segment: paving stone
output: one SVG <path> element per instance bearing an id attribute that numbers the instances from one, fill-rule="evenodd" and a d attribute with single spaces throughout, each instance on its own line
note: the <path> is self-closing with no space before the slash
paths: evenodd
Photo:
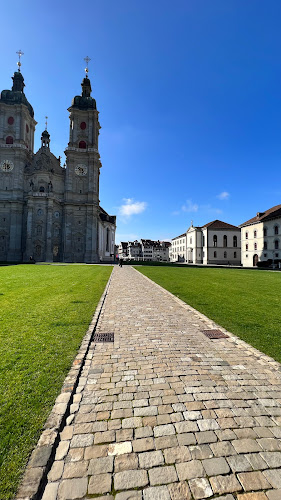
<path id="1" fill-rule="evenodd" d="M 232 444 L 226 441 L 222 441 L 224 442 L 219 442 L 211 444 L 210 443 L 210 447 L 214 455 L 218 457 L 220 456 L 224 456 L 225 457 L 230 455 L 234 455 L 237 453 Z M 241 453 L 243 453 L 242 451 L 241 449 Z"/>
<path id="2" fill-rule="evenodd" d="M 259 453 L 250 453 L 246 455 L 247 459 L 251 465 L 254 470 L 260 470 L 268 468 L 268 466 L 266 462 L 261 456 Z"/>
<path id="3" fill-rule="evenodd" d="M 63 474 L 63 479 L 79 478 L 87 475 L 88 465 L 88 461 L 81 461 L 77 462 L 74 462 L 66 463 L 64 467 Z"/>
<path id="4" fill-rule="evenodd" d="M 277 489 L 279 490 L 273 490 L 267 491 L 267 499 L 270 500 L 280 500 L 281 496 L 281 489 Z"/>
<path id="5" fill-rule="evenodd" d="M 148 482 L 148 476 L 146 470 L 128 470 L 116 473 L 114 477 L 114 489 L 117 490 L 128 489 L 147 486 Z"/>
<path id="6" fill-rule="evenodd" d="M 253 493 L 248 493 L 238 494 L 238 500 L 268 500 L 269 497 L 264 493 L 262 492 L 251 492 Z"/>
<path id="7" fill-rule="evenodd" d="M 216 442 L 218 439 L 216 434 L 212 431 L 203 431 L 201 432 L 196 432 L 195 435 L 198 444 L 211 443 Z"/>
<path id="8" fill-rule="evenodd" d="M 144 451 L 153 450 L 155 449 L 155 443 L 153 438 L 152 437 L 148 437 L 148 438 L 139 439 L 135 440 L 132 442 L 133 450 L 136 452 L 140 452 Z"/>
<path id="9" fill-rule="evenodd" d="M 128 441 L 132 441 L 133 440 L 133 436 L 134 430 L 132 429 L 121 429 L 116 431 L 116 442 Z M 140 427 L 139 429 L 141 429 Z"/>
<path id="10" fill-rule="evenodd" d="M 66 455 L 68 451 L 69 447 L 69 441 L 60 441 L 58 445 L 55 456 L 55 460 L 62 460 Z"/>
<path id="11" fill-rule="evenodd" d="M 221 458 L 216 458 L 206 459 L 202 461 L 202 464 L 208 476 L 214 476 L 228 473 L 230 470 L 228 463 L 226 461 L 223 457 L 219 457 Z"/>
<path id="12" fill-rule="evenodd" d="M 174 435 L 170 435 L 172 436 L 166 436 L 155 438 L 154 443 L 155 441 L 155 448 L 158 449 L 162 449 L 172 447 L 174 447 L 178 445 L 178 441 L 176 436 Z"/>
<path id="13" fill-rule="evenodd" d="M 83 477 L 85 478 L 66 479 L 62 481 L 59 485 L 58 492 L 58 500 L 66 500 L 64 499 L 73 500 L 82 498 L 86 495 L 88 483 L 88 477 Z"/>
<path id="14" fill-rule="evenodd" d="M 108 455 L 110 456 L 115 455 L 119 455 L 124 454 L 131 453 L 132 449 L 132 443 L 127 441 L 124 442 L 108 444 Z"/>
<path id="15" fill-rule="evenodd" d="M 104 457 L 108 455 L 108 445 L 96 445 L 90 447 L 86 447 L 85 449 L 85 453 L 84 457 L 86 460 L 89 459 L 95 458 Z"/>
<path id="16" fill-rule="evenodd" d="M 56 481 L 61 478 L 64 466 L 64 461 L 62 460 L 58 461 L 56 461 L 54 462 L 50 471 L 48 474 L 48 481 L 52 482 Z"/>
<path id="17" fill-rule="evenodd" d="M 148 406 L 144 407 L 136 407 L 134 410 L 134 416 L 136 417 L 141 416 L 153 416 L 158 414 L 158 407 L 156 406 Z"/>
<path id="18" fill-rule="evenodd" d="M 191 490 L 191 492 L 195 500 L 200 500 L 211 497 L 213 494 L 209 481 L 205 478 L 194 478 L 196 479 L 191 479 L 189 482 L 189 486 Z"/>
<path id="19" fill-rule="evenodd" d="M 140 417 L 131 417 L 129 418 L 124 418 L 122 421 L 122 427 L 123 429 L 141 427 L 142 425 L 142 418 Z"/>
<path id="20" fill-rule="evenodd" d="M 109 457 L 103 457 L 95 459 L 90 460 L 89 466 L 88 469 L 88 475 L 93 475 L 112 472 L 113 470 L 113 457 L 107 456 Z"/>
<path id="21" fill-rule="evenodd" d="M 260 454 L 261 456 L 268 465 L 269 467 L 274 468 L 281 467 L 281 452 L 261 452 Z"/>
<path id="22" fill-rule="evenodd" d="M 94 444 L 109 443 L 113 441 L 115 441 L 115 431 L 111 430 L 110 431 L 100 432 L 96 432 L 94 436 Z"/>
<path id="23" fill-rule="evenodd" d="M 135 439 L 139 439 L 147 437 L 149 437 L 153 436 L 153 431 L 151 427 L 149 426 L 147 426 L 145 427 L 136 428 L 135 431 Z"/>
<path id="24" fill-rule="evenodd" d="M 220 494 L 236 492 L 243 490 L 240 484 L 233 473 L 232 475 L 228 475 L 224 476 L 220 475 L 213 477 L 210 478 L 211 487 L 212 487 L 214 493 L 216 494 Z"/>
<path id="25" fill-rule="evenodd" d="M 272 486 L 272 487 L 276 489 L 280 489 L 281 487 L 281 473 L 280 469 L 269 469 L 271 470 L 267 470 L 263 471 L 263 473 L 266 478 Z"/>
<path id="26" fill-rule="evenodd" d="M 142 492 L 140 491 L 132 490 L 130 491 L 126 491 L 118 493 L 117 494 L 115 497 L 115 500 L 142 500 Z M 107 497 L 106 499 L 103 500 L 107 500 Z M 97 498 L 96 500 L 98 500 Z"/>
<path id="27" fill-rule="evenodd" d="M 149 479 L 150 483 L 152 486 L 157 485 L 170 483 L 174 482 L 178 480 L 178 477 L 175 469 L 174 466 L 162 466 L 164 467 L 159 467 L 149 470 Z"/>
<path id="28" fill-rule="evenodd" d="M 88 493 L 91 495 L 105 493 L 110 492 L 111 490 L 112 475 L 108 473 L 103 473 L 105 474 L 98 474 L 90 477 L 89 482 L 88 489 Z"/>
<path id="29" fill-rule="evenodd" d="M 159 486 L 155 487 L 150 487 L 146 489 L 143 490 L 143 499 L 146 500 L 171 500 L 171 497 L 168 489 L 167 486 Z"/>
<path id="30" fill-rule="evenodd" d="M 146 469 L 152 467 L 158 466 L 164 464 L 164 458 L 162 453 L 159 449 L 158 451 L 153 451 L 149 452 L 141 453 L 138 455 L 140 468 L 142 469 Z"/>
<path id="31" fill-rule="evenodd" d="M 154 434 L 155 437 L 159 437 L 172 435 L 175 434 L 175 428 L 173 424 L 165 424 L 167 425 L 163 425 L 155 426 L 153 430 Z M 175 426 L 178 425 L 180 424 L 175 424 Z"/>
<path id="32" fill-rule="evenodd" d="M 242 472 L 251 471 L 252 467 L 248 459 L 247 460 L 247 455 L 233 455 L 235 456 L 230 456 L 226 459 L 229 464 L 232 471 L 235 472 Z"/>
<path id="33" fill-rule="evenodd" d="M 212 450 L 209 445 L 205 444 L 201 445 L 193 446 L 188 447 L 190 451 L 193 459 L 203 459 L 212 458 L 214 455 Z M 226 455 L 223 453 L 221 453 L 217 456 Z"/>
<path id="34" fill-rule="evenodd" d="M 258 472 L 252 472 L 238 473 L 237 476 L 245 491 L 251 491 L 258 490 L 267 489 L 271 487 L 271 485 L 267 480 L 265 476 L 261 472 L 257 471 Z M 266 472 L 270 472 L 272 471 L 268 471 Z"/>
<path id="35" fill-rule="evenodd" d="M 174 424 L 176 429 L 176 432 L 180 434 L 181 433 L 195 432 L 199 430 L 198 427 L 197 423 L 193 421 L 186 421 L 182 422 L 179 422 Z"/>
<path id="36" fill-rule="evenodd" d="M 186 482 L 180 482 L 178 483 L 173 483 L 168 485 L 168 488 L 171 500 L 191 500 L 191 493 L 189 488 Z"/>
<path id="37" fill-rule="evenodd" d="M 81 434 L 79 435 L 74 435 L 71 441 L 70 442 L 70 448 L 81 447 L 91 446 L 93 444 L 94 440 L 94 436 L 91 434 Z"/>
<path id="38" fill-rule="evenodd" d="M 206 473 L 202 465 L 201 461 L 197 460 L 193 460 L 184 463 L 180 463 L 176 464 L 176 469 L 178 476 L 181 482 L 182 481 L 200 477 L 205 477 Z"/>
<path id="39" fill-rule="evenodd" d="M 114 471 L 117 472 L 121 472 L 127 470 L 132 470 L 137 469 L 139 464 L 138 459 L 138 457 L 136 453 L 128 453 L 130 454 L 125 454 L 116 456 L 114 463 Z"/>
<path id="40" fill-rule="evenodd" d="M 56 500 L 57 496 L 58 486 L 59 486 L 59 482 L 51 482 L 47 484 L 42 497 L 42 500 Z"/>
<path id="41" fill-rule="evenodd" d="M 188 447 L 184 446 L 179 446 L 177 447 L 164 449 L 165 462 L 168 464 L 186 462 L 190 460 L 191 460 L 191 455 L 189 450 Z"/>

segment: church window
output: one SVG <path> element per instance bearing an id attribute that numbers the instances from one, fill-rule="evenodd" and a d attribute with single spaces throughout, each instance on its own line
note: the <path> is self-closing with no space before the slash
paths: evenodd
<path id="1" fill-rule="evenodd" d="M 227 247 L 227 237 L 225 234 L 223 237 L 223 246 L 226 247 Z"/>
<path id="2" fill-rule="evenodd" d="M 217 252 L 215 250 L 214 254 L 214 258 L 218 257 L 217 256 Z"/>
<path id="3" fill-rule="evenodd" d="M 84 130 L 86 129 L 86 124 L 83 120 L 83 122 L 81 122 L 80 127 L 83 131 Z"/>
<path id="4" fill-rule="evenodd" d="M 279 229 L 277 225 L 275 226 L 274 227 L 274 232 L 275 236 L 277 234 L 279 234 Z"/>
<path id="5" fill-rule="evenodd" d="M 37 227 L 37 235 L 42 235 L 42 226 L 40 225 L 38 226 Z"/>
<path id="6" fill-rule="evenodd" d="M 80 141 L 79 144 L 79 148 L 82 149 L 86 149 L 87 146 L 85 141 Z"/>
<path id="7" fill-rule="evenodd" d="M 255 229 L 254 234 L 254 238 L 258 237 L 257 236 L 257 231 Z"/>
<path id="8" fill-rule="evenodd" d="M 217 235 L 214 235 L 213 238 L 213 246 L 216 247 L 217 247 Z"/>
<path id="9" fill-rule="evenodd" d="M 275 240 L 274 245 L 275 245 L 275 249 L 279 249 L 279 241 L 277 240 Z"/>
<path id="10" fill-rule="evenodd" d="M 56 211 L 54 214 L 55 218 L 59 218 L 60 216 L 60 212 Z"/>
<path id="11" fill-rule="evenodd" d="M 26 125 L 26 131 L 28 134 L 29 131 L 29 127 L 27 123 Z"/>
<path id="12" fill-rule="evenodd" d="M 6 139 L 6 144 L 13 144 L 13 137 L 11 136 L 7 136 Z"/>
<path id="13" fill-rule="evenodd" d="M 43 210 L 40 208 L 39 210 L 38 208 L 37 215 L 40 216 L 43 214 Z"/>
<path id="14" fill-rule="evenodd" d="M 40 186 L 39 191 L 40 192 L 45 192 L 45 188 L 42 186 Z"/>
<path id="15" fill-rule="evenodd" d="M 233 247 L 237 247 L 237 236 L 234 236 L 233 239 Z"/>
<path id="16" fill-rule="evenodd" d="M 264 249 L 267 250 L 267 242 L 265 240 L 264 245 Z"/>
<path id="17" fill-rule="evenodd" d="M 248 250 L 248 244 L 246 244 L 246 250 Z"/>
<path id="18" fill-rule="evenodd" d="M 9 125 L 13 125 L 14 121 L 14 118 L 13 117 L 9 117 L 8 119 L 8 123 Z"/>
<path id="19" fill-rule="evenodd" d="M 237 256 L 237 252 L 234 252 L 234 258 L 238 257 Z"/>
<path id="20" fill-rule="evenodd" d="M 254 250 L 257 250 L 257 243 L 255 243 L 254 246 Z"/>
<path id="21" fill-rule="evenodd" d="M 224 254 L 224 258 L 227 258 L 227 252 L 225 250 Z"/>
<path id="22" fill-rule="evenodd" d="M 264 237 L 268 236 L 267 235 L 267 228 L 264 228 L 263 231 Z"/>
<path id="23" fill-rule="evenodd" d="M 248 232 L 245 233 L 245 238 L 248 239 Z"/>

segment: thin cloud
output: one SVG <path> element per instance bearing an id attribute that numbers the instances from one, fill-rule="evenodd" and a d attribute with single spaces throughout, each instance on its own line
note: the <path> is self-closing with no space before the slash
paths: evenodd
<path id="1" fill-rule="evenodd" d="M 139 214 L 145 211 L 147 207 L 147 202 L 142 201 L 142 202 L 138 201 L 134 201 L 134 199 L 130 198 L 126 199 L 124 199 L 125 203 L 119 207 L 119 215 L 122 217 L 128 218 L 132 216 L 133 215 Z"/>
<path id="2" fill-rule="evenodd" d="M 230 193 L 229 193 L 225 191 L 222 192 L 218 195 L 217 196 L 218 199 L 222 200 L 226 200 L 230 197 Z"/>
<path id="3" fill-rule="evenodd" d="M 199 207 L 198 205 L 192 202 L 192 200 L 186 200 L 186 202 L 182 207 L 182 211 L 187 212 L 197 212 Z"/>

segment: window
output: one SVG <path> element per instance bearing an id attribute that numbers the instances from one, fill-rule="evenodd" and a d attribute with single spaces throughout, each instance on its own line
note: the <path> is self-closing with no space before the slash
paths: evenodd
<path id="1" fill-rule="evenodd" d="M 274 248 L 277 249 L 279 249 L 279 241 L 277 240 L 275 240 L 274 244 Z"/>
<path id="2" fill-rule="evenodd" d="M 42 235 L 42 226 L 40 225 L 38 226 L 37 227 L 37 235 Z"/>
<path id="3" fill-rule="evenodd" d="M 225 234 L 223 237 L 223 247 L 227 247 L 227 237 Z"/>
<path id="4" fill-rule="evenodd" d="M 257 250 L 257 243 L 254 243 L 254 250 Z"/>
<path id="5" fill-rule="evenodd" d="M 267 250 L 267 243 L 265 240 L 264 245 L 264 250 Z"/>
<path id="6" fill-rule="evenodd" d="M 8 123 L 9 125 L 13 125 L 14 121 L 14 118 L 13 117 L 9 117 L 8 119 Z"/>
<path id="7" fill-rule="evenodd" d="M 274 227 L 274 232 L 275 236 L 277 234 L 279 234 L 279 229 L 277 225 L 275 226 Z"/>
<path id="8" fill-rule="evenodd" d="M 202 238 L 202 246 L 205 246 L 205 237 L 203 233 Z"/>
<path id="9" fill-rule="evenodd" d="M 40 186 L 39 191 L 40 192 L 45 192 L 45 188 L 42 186 Z"/>
<path id="10" fill-rule="evenodd" d="M 217 252 L 215 250 L 214 254 L 214 258 L 218 257 L 217 256 Z"/>
<path id="11" fill-rule="evenodd" d="M 214 235 L 213 238 L 213 246 L 216 247 L 217 247 L 217 235 Z"/>
<path id="12" fill-rule="evenodd" d="M 257 231 L 255 229 L 254 234 L 254 238 L 258 237 L 257 236 Z"/>
<path id="13" fill-rule="evenodd" d="M 237 236 L 233 236 L 233 247 L 237 247 Z"/>
<path id="14" fill-rule="evenodd" d="M 264 228 L 263 231 L 264 238 L 265 237 L 267 236 L 267 228 Z"/>
<path id="15" fill-rule="evenodd" d="M 84 121 L 80 123 L 80 128 L 83 130 L 87 129 L 86 128 L 86 124 Z"/>
<path id="16" fill-rule="evenodd" d="M 227 258 L 227 252 L 225 250 L 224 254 L 224 258 Z"/>
<path id="17" fill-rule="evenodd" d="M 235 250 L 234 254 L 234 258 L 237 258 L 237 252 Z"/>
<path id="18" fill-rule="evenodd" d="M 80 141 L 79 144 L 79 148 L 82 149 L 86 149 L 87 146 L 85 141 Z"/>
<path id="19" fill-rule="evenodd" d="M 6 139 L 6 144 L 13 144 L 13 137 L 11 136 L 7 136 Z"/>
<path id="20" fill-rule="evenodd" d="M 248 232 L 245 233 L 245 238 L 248 239 Z"/>
<path id="21" fill-rule="evenodd" d="M 248 251 L 248 244 L 246 244 L 246 251 Z"/>

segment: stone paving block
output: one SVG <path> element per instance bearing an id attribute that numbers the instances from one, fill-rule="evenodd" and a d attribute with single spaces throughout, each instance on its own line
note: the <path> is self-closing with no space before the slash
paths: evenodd
<path id="1" fill-rule="evenodd" d="M 226 462 L 225 458 L 221 457 L 220 458 L 216 458 L 206 459 L 202 461 L 202 464 L 208 476 L 214 476 L 223 474 L 227 474 L 230 470 L 228 463 Z"/>
<path id="2" fill-rule="evenodd" d="M 205 444 L 201 445 L 193 446 L 188 447 L 190 451 L 193 459 L 204 459 L 211 458 L 215 455 L 209 445 Z M 217 456 L 223 456 L 226 454 L 222 453 Z"/>
<path id="3" fill-rule="evenodd" d="M 104 457 L 108 455 L 108 445 L 96 445 L 90 447 L 86 447 L 85 449 L 85 453 L 84 456 L 85 460 L 91 459 L 94 458 Z"/>
<path id="4" fill-rule="evenodd" d="M 195 500 L 200 500 L 211 497 L 213 494 L 209 481 L 205 478 L 194 478 L 196 479 L 191 479 L 189 482 L 189 486 L 192 494 Z"/>
<path id="5" fill-rule="evenodd" d="M 150 483 L 152 486 L 165 484 L 174 482 L 178 480 L 178 477 L 175 469 L 174 466 L 162 466 L 164 467 L 159 467 L 149 470 L 149 479 Z"/>
<path id="6" fill-rule="evenodd" d="M 144 451 L 153 450 L 155 449 L 155 443 L 153 438 L 151 437 L 147 437 L 149 438 L 144 438 L 135 440 L 132 442 L 133 450 L 136 452 L 140 452 Z"/>
<path id="7" fill-rule="evenodd" d="M 140 417 L 138 417 L 134 416 L 136 417 L 124 418 L 122 421 L 122 428 L 124 429 L 140 427 L 142 426 L 142 418 Z"/>
<path id="8" fill-rule="evenodd" d="M 260 454 L 261 456 L 268 465 L 269 467 L 274 468 L 281 467 L 281 452 L 261 452 Z"/>
<path id="9" fill-rule="evenodd" d="M 113 471 L 113 457 L 107 456 L 109 457 L 103 457 L 95 459 L 91 459 L 89 464 L 88 471 L 88 475 L 93 475 L 105 473 L 109 473 Z"/>
<path id="10" fill-rule="evenodd" d="M 111 430 L 110 431 L 100 432 L 96 432 L 94 436 L 94 443 L 95 445 L 105 443 L 109 443 L 115 441 L 115 431 Z"/>
<path id="11" fill-rule="evenodd" d="M 85 447 L 90 446 L 93 444 L 94 440 L 94 436 L 91 434 L 82 434 L 78 435 L 74 435 L 71 441 L 70 442 L 70 448 L 81 447 Z"/>
<path id="12" fill-rule="evenodd" d="M 281 496 L 281 489 L 277 489 L 279 490 L 271 490 L 267 491 L 266 495 L 267 495 L 266 499 L 271 500 L 280 500 Z"/>
<path id="13" fill-rule="evenodd" d="M 199 430 L 198 427 L 197 423 L 193 421 L 185 421 L 183 422 L 179 422 L 174 424 L 175 428 L 176 428 L 176 432 L 180 434 L 181 433 L 195 432 Z"/>
<path id="14" fill-rule="evenodd" d="M 58 500 L 66 500 L 64 499 L 73 500 L 82 498 L 86 495 L 88 483 L 88 477 L 83 477 L 85 478 L 66 479 L 62 481 L 59 485 L 58 492 Z"/>
<path id="15" fill-rule="evenodd" d="M 205 477 L 206 473 L 202 465 L 201 461 L 197 460 L 192 460 L 190 461 L 176 464 L 176 469 L 178 476 L 181 482 L 182 481 L 192 479 L 198 477 Z"/>
<path id="16" fill-rule="evenodd" d="M 250 453 L 246 455 L 247 459 L 251 465 L 254 470 L 260 470 L 268 468 L 268 466 L 266 462 L 261 456 L 259 453 Z"/>
<path id="17" fill-rule="evenodd" d="M 116 494 L 115 499 L 116 500 L 142 500 L 142 493 L 141 491 L 131 490 L 132 491 L 127 491 L 121 492 Z M 103 500 L 108 500 L 107 497 Z M 97 498 L 96 500 L 98 500 Z M 113 497 L 112 498 L 113 500 Z"/>
<path id="18" fill-rule="evenodd" d="M 158 451 L 154 451 L 141 453 L 138 455 L 139 463 L 141 469 L 146 469 L 164 464 L 164 458 L 162 453 L 159 449 Z"/>
<path id="19" fill-rule="evenodd" d="M 131 453 L 127 454 L 119 455 L 115 457 L 114 466 L 114 471 L 117 472 L 121 472 L 125 470 L 132 470 L 137 469 L 139 465 L 138 456 L 136 453 Z"/>
<path id="20" fill-rule="evenodd" d="M 88 492 L 90 495 L 94 495 L 103 493 L 107 493 L 111 491 L 111 489 L 112 475 L 108 473 L 102 473 L 104 474 L 99 474 L 91 476 L 89 480 L 88 488 Z"/>
<path id="21" fill-rule="evenodd" d="M 168 489 L 167 486 L 159 486 L 155 487 L 150 487 L 146 489 L 143 490 L 143 499 L 146 500 L 171 500 L 171 497 Z"/>
<path id="22" fill-rule="evenodd" d="M 146 470 L 128 470 L 116 473 L 114 476 L 114 489 L 117 490 L 128 489 L 147 486 L 148 482 L 148 476 Z"/>
<path id="23" fill-rule="evenodd" d="M 153 430 L 154 434 L 155 437 L 159 437 L 172 435 L 175 434 L 175 428 L 173 424 L 165 424 L 167 425 L 163 425 L 155 426 Z M 180 424 L 175 424 L 175 426 L 178 425 Z"/>
<path id="24" fill-rule="evenodd" d="M 57 496 L 58 486 L 59 486 L 59 482 L 51 482 L 47 484 L 42 497 L 42 500 L 56 500 Z"/>
<path id="25" fill-rule="evenodd" d="M 218 457 L 221 456 L 222 456 L 226 457 L 232 455 L 236 455 L 237 453 L 232 444 L 226 441 L 222 441 L 224 442 L 219 442 L 211 444 L 210 443 L 210 447 L 214 455 Z M 243 453 L 242 451 L 241 449 L 241 453 Z"/>
<path id="26" fill-rule="evenodd" d="M 173 447 L 177 446 L 178 444 L 177 436 L 173 435 L 169 436 L 165 436 L 159 437 L 154 440 L 156 449 L 162 449 L 166 448 Z"/>
<path id="27" fill-rule="evenodd" d="M 246 493 L 238 494 L 238 500 L 268 500 L 269 497 L 264 493 L 262 492 L 254 492 L 250 493 Z"/>
<path id="28" fill-rule="evenodd" d="M 231 470 L 234 472 L 242 472 L 251 471 L 252 467 L 247 457 L 247 455 L 234 455 L 226 458 L 227 461 L 230 466 Z"/>
<path id="29" fill-rule="evenodd" d="M 50 471 L 48 474 L 48 481 L 52 482 L 55 481 L 59 480 L 61 478 L 64 466 L 64 461 L 62 460 L 58 461 L 56 461 L 54 462 Z"/>
<path id="30" fill-rule="evenodd" d="M 210 477 L 210 481 L 212 489 L 215 494 L 222 494 L 236 492 L 241 491 L 242 489 L 241 485 L 236 478 L 234 474 L 229 474 L 231 475 L 219 475 L 214 477 Z"/>
<path id="31" fill-rule="evenodd" d="M 79 478 L 87 475 L 88 465 L 88 461 L 81 461 L 77 462 L 74 462 L 66 463 L 64 467 L 63 474 L 63 479 Z"/>
<path id="32" fill-rule="evenodd" d="M 173 483 L 168 485 L 168 488 L 171 500 L 191 500 L 191 493 L 189 488 L 186 482 L 180 482 L 178 483 Z"/>
<path id="33" fill-rule="evenodd" d="M 256 472 L 252 472 L 238 473 L 237 476 L 245 491 L 251 491 L 267 489 L 271 487 L 271 485 L 267 480 L 265 476 L 262 472 L 258 471 L 254 471 Z M 266 472 L 270 472 L 272 471 L 268 471 Z"/>
<path id="34" fill-rule="evenodd" d="M 263 473 L 266 478 L 273 488 L 277 489 L 281 489 L 281 470 L 279 469 L 269 469 L 271 470 L 267 470 L 263 471 Z"/>
<path id="35" fill-rule="evenodd" d="M 178 447 L 164 449 L 165 462 L 168 464 L 178 463 L 185 462 L 191 460 L 191 455 L 189 450 L 187 446 L 176 446 Z"/>
<path id="36" fill-rule="evenodd" d="M 204 431 L 200 432 L 196 432 L 195 434 L 195 437 L 198 443 L 198 444 L 211 443 L 215 442 L 218 440 L 217 435 L 213 432 L 215 431 Z"/>
<path id="37" fill-rule="evenodd" d="M 109 444 L 108 447 L 108 455 L 110 456 L 115 455 L 119 455 L 124 454 L 131 453 L 132 449 L 132 443 L 128 441 L 124 441 L 126 442 L 115 443 Z"/>
<path id="38" fill-rule="evenodd" d="M 231 444 L 232 444 L 237 453 L 245 453 L 258 452 L 263 450 L 256 440 L 252 439 L 240 439 L 238 440 L 233 440 Z"/>
<path id="39" fill-rule="evenodd" d="M 156 406 L 147 406 L 143 407 L 138 407 L 134 408 L 134 416 L 136 417 L 140 416 L 142 417 L 149 416 L 153 416 L 158 415 L 158 407 Z"/>
<path id="40" fill-rule="evenodd" d="M 127 441 L 131 441 L 133 440 L 133 436 L 134 430 L 132 429 L 121 429 L 116 431 L 116 442 Z"/>
<path id="41" fill-rule="evenodd" d="M 149 426 L 144 427 L 136 428 L 134 432 L 135 432 L 135 439 L 139 439 L 147 437 L 149 437 L 153 436 L 153 431 L 151 427 Z"/>

